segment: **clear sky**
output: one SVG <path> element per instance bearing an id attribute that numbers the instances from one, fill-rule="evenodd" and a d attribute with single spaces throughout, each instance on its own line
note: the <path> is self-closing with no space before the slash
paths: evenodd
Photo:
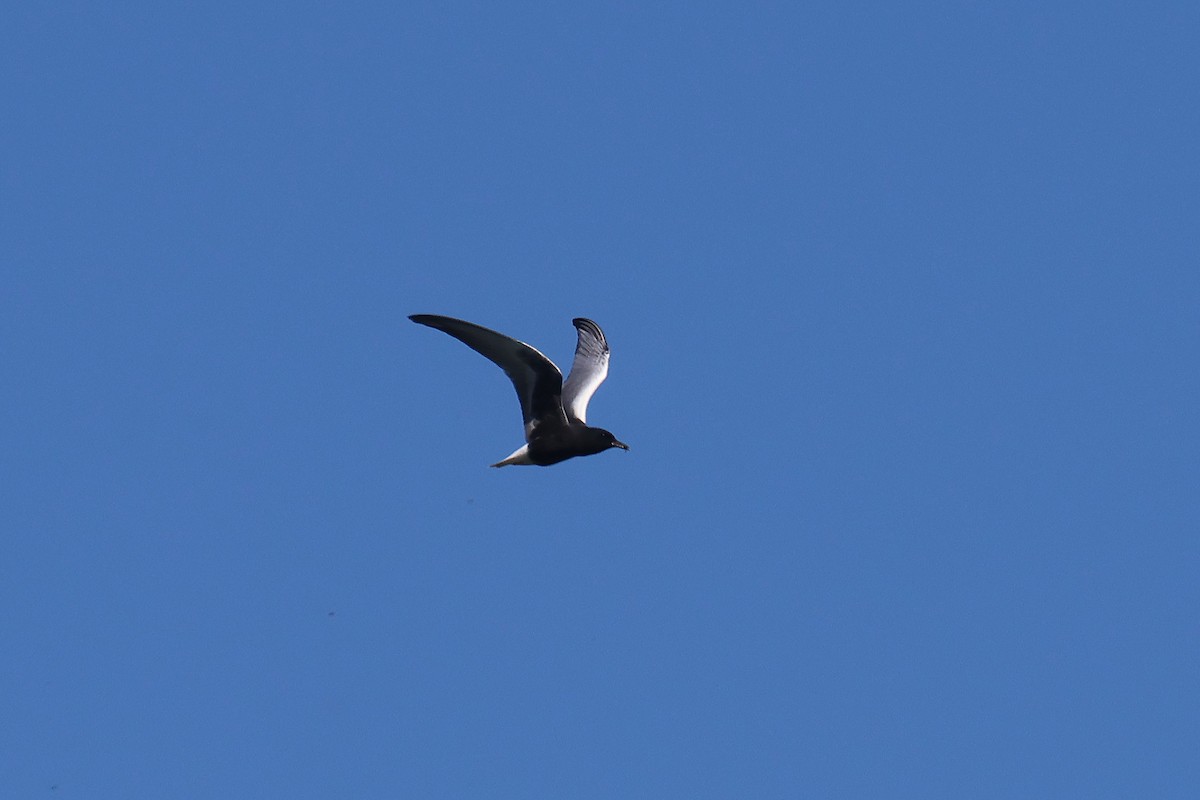
<path id="1" fill-rule="evenodd" d="M 101 798 L 1197 798 L 1200 790 L 1200 7 L 1194 2 L 1038 2 L 994 3 L 25 3 L 6 10 L 0 30 L 0 398 L 0 797 Z M 525 340 L 568 367 L 579 315 L 597 320 L 612 343 L 612 369 L 588 416 L 633 447 L 545 468 L 488 469 L 522 442 L 517 400 L 503 373 L 455 340 L 406 320 L 412 312 L 462 317 Z"/>

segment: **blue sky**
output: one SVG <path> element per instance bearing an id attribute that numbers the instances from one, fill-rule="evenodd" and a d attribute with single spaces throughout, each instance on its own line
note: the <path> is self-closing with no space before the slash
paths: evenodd
<path id="1" fill-rule="evenodd" d="M 1034 3 L 250 4 L 24 4 L 0 28 L 0 235 L 3 402 L 0 567 L 0 794 L 5 797 L 842 798 L 1195 797 L 1200 787 L 1200 499 L 1200 236 L 1200 64 L 1195 3 Z M 410 312 L 457 315 L 527 340 L 566 367 L 574 345 L 573 316 L 597 319 L 613 345 L 612 369 L 588 416 L 633 447 L 547 468 L 487 469 L 522 442 L 518 406 L 503 373 L 454 340 L 406 321 Z"/>

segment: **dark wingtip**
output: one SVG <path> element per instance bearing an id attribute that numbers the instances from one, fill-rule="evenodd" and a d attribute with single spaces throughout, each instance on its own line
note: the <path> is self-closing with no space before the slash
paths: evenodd
<path id="1" fill-rule="evenodd" d="M 438 315 L 424 314 L 413 314 L 408 316 L 409 319 L 415 323 L 425 325 L 431 327 L 438 327 L 434 322 L 439 319 Z"/>
<path id="2" fill-rule="evenodd" d="M 607 345 L 606 337 L 597 323 L 590 319 L 579 317 L 572 320 L 574 326 L 581 331 L 585 331 Z"/>

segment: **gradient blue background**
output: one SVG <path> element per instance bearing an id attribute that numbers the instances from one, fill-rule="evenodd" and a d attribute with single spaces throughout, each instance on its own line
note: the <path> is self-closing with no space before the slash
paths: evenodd
<path id="1" fill-rule="evenodd" d="M 4 114 L 0 126 L 0 373 L 3 379 L 0 595 L 0 796 L 106 798 L 1192 798 L 1200 796 L 1200 102 L 1200 7 L 1193 3 L 477 3 L 65 3 L 9 7 L 0 30 Z M 502 373 L 456 341 L 404 319 L 418 311 L 464 317 L 531 342 L 566 367 L 578 314 L 600 321 L 614 354 L 590 416 L 634 448 L 545 468 L 487 469 L 522 442 L 516 400 Z"/>

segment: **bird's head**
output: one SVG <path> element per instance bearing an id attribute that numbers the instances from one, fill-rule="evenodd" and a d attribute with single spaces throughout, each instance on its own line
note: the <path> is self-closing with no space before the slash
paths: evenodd
<path id="1" fill-rule="evenodd" d="M 627 451 L 630 449 L 628 445 L 619 441 L 612 433 L 605 429 L 593 429 L 595 441 L 600 446 L 600 450 L 611 448 L 618 448 Z"/>

